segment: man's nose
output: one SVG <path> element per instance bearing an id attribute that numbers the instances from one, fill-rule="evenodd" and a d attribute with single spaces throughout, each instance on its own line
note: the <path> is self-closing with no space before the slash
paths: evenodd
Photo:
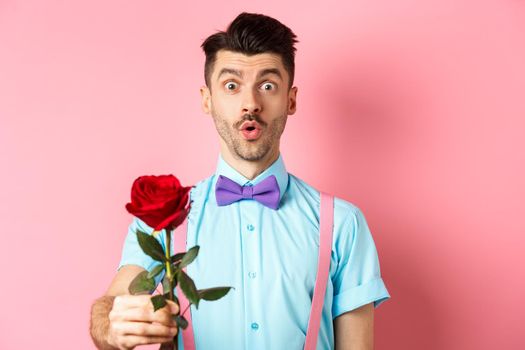
<path id="1" fill-rule="evenodd" d="M 245 91 L 243 95 L 243 99 L 242 104 L 243 113 L 255 114 L 261 112 L 262 107 L 259 96 L 258 96 L 257 92 L 250 89 L 246 91 Z"/>

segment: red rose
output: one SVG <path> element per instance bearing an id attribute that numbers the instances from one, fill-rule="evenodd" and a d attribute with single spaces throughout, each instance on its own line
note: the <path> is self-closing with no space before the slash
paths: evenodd
<path id="1" fill-rule="evenodd" d="M 149 176 L 141 176 L 134 181 L 131 192 L 131 203 L 126 203 L 126 208 L 128 212 L 142 220 L 156 231 L 166 228 L 171 230 L 180 225 L 188 215 L 190 207 L 188 203 L 189 193 L 192 187 L 183 187 L 175 176 L 171 175 Z"/>

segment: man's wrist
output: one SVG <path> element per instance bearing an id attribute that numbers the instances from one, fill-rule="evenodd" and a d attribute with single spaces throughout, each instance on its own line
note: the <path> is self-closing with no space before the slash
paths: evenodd
<path id="1" fill-rule="evenodd" d="M 109 341 L 109 314 L 113 306 L 114 296 L 102 296 L 93 303 L 91 313 L 90 333 L 94 343 L 99 350 L 119 350 L 118 348 L 111 345 Z"/>

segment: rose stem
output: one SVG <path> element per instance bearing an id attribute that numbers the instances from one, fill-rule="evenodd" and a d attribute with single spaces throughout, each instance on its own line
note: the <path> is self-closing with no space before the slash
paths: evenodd
<path id="1" fill-rule="evenodd" d="M 171 242 L 171 230 L 167 228 L 166 231 L 167 243 L 165 252 L 167 261 L 166 262 L 166 268 L 168 277 L 169 285 L 169 296 L 170 300 L 174 301 L 173 289 L 173 285 L 172 280 L 173 282 L 171 267 L 171 254 L 170 250 Z"/>
<path id="2" fill-rule="evenodd" d="M 168 276 L 169 292 L 169 299 L 173 301 L 174 301 L 172 277 L 171 264 L 171 254 L 170 250 L 171 244 L 171 230 L 168 228 L 166 228 L 166 241 L 167 241 L 165 253 L 166 259 L 166 271 Z M 177 337 L 174 337 L 172 341 L 175 350 L 176 348 L 177 350 Z"/>

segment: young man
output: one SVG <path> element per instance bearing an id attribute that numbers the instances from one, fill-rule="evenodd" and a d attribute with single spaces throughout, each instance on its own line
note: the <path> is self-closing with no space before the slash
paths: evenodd
<path id="1" fill-rule="evenodd" d="M 199 257 L 186 269 L 198 287 L 231 286 L 235 288 L 219 301 L 201 303 L 198 310 L 191 306 L 192 321 L 197 349 L 302 349 L 305 341 L 318 263 L 320 192 L 286 171 L 279 147 L 288 116 L 295 113 L 297 88 L 293 85 L 296 36 L 283 24 L 267 16 L 243 13 L 232 22 L 226 32 L 219 32 L 206 39 L 202 46 L 206 55 L 205 74 L 206 85 L 201 88 L 203 111 L 212 116 L 220 138 L 220 151 L 216 173 L 197 184 L 191 191 L 192 206 L 188 219 L 187 247 L 200 245 Z M 373 309 L 390 297 L 381 277 L 377 252 L 364 216 L 356 206 L 335 196 L 333 235 L 328 282 L 317 341 L 317 349 L 373 349 Z M 178 306 L 172 303 L 154 313 L 148 296 L 130 296 L 127 289 L 130 282 L 139 272 L 153 268 L 154 261 L 142 252 L 137 243 L 135 230 L 152 231 L 145 223 L 135 218 L 130 226 L 118 271 L 105 296 L 93 304 L 91 335 L 100 349 L 131 349 L 140 344 L 166 342 L 178 333 L 169 312 L 178 313 Z M 232 203 L 225 203 L 215 190 L 225 176 L 249 192 L 263 181 L 273 181 L 276 195 L 274 203 L 261 203 L 248 196 Z M 182 349 L 184 345 L 180 333 L 177 346 Z"/>

